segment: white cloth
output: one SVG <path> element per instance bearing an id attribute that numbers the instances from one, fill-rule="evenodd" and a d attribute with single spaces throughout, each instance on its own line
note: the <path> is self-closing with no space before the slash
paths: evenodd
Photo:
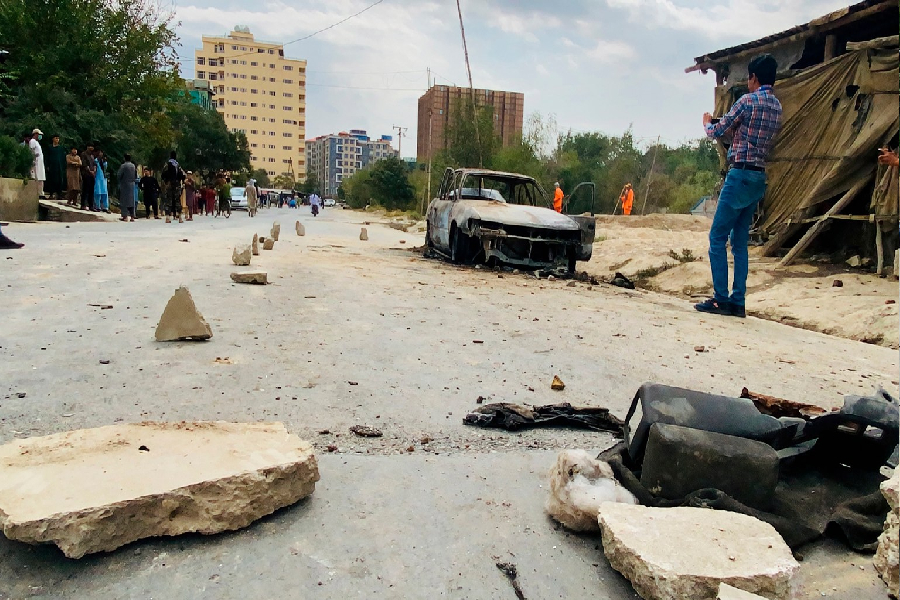
<path id="1" fill-rule="evenodd" d="M 35 138 L 30 139 L 28 144 L 34 155 L 34 161 L 31 173 L 32 178 L 38 181 L 45 181 L 46 179 L 45 167 L 42 148 Z"/>
<path id="2" fill-rule="evenodd" d="M 318 195 L 314 193 L 310 196 L 310 205 L 313 206 L 321 206 L 321 201 Z"/>

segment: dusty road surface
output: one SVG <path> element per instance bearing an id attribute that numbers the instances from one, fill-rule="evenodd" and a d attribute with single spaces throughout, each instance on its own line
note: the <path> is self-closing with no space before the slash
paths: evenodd
<path id="1" fill-rule="evenodd" d="M 357 239 L 366 214 L 331 209 L 314 219 L 304 210 L 268 209 L 253 218 L 238 212 L 228 220 L 201 217 L 184 225 L 153 222 L 14 225 L 3 231 L 27 246 L 0 256 L 0 303 L 4 315 L 0 347 L 0 440 L 138 420 L 279 421 L 317 446 L 322 477 L 314 496 L 234 534 L 145 540 L 110 553 L 71 561 L 53 547 L 31 547 L 0 538 L 0 598 L 515 598 L 512 588 L 494 565 L 499 560 L 516 563 L 526 598 L 633 598 L 631 587 L 604 559 L 598 536 L 569 534 L 545 517 L 546 475 L 558 448 L 604 449 L 614 442 L 609 435 L 556 429 L 511 434 L 467 427 L 460 420 L 478 399 L 542 404 L 561 401 L 607 407 L 622 418 L 638 385 L 649 380 L 735 396 L 742 388 L 830 407 L 848 393 L 870 393 L 876 384 L 898 392 L 896 351 L 753 318 L 742 320 L 699 315 L 685 300 L 659 294 L 459 268 L 411 252 L 424 239 L 371 222 L 367 243 Z M 847 554 L 839 543 L 827 540 L 805 549 L 800 597 L 863 600 L 886 597 L 868 556 Z M 153 339 L 155 325 L 174 289 L 186 284 L 215 335 L 207 342 L 156 343 Z M 269 271 L 269 286 L 234 285 L 230 279 L 232 246 L 268 232 L 275 219 L 282 223 L 281 241 L 250 265 Z M 364 439 L 347 432 L 356 423 L 381 428 L 385 437 Z M 567 384 L 561 393 L 549 389 L 554 374 Z M 306 237 L 293 234 L 297 218 L 306 225 Z"/>

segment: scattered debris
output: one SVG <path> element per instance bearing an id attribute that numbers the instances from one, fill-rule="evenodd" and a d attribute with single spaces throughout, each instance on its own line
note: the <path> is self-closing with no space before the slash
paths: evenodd
<path id="1" fill-rule="evenodd" d="M 322 435 L 326 435 L 331 434 L 331 431 L 327 429 L 322 430 L 318 431 L 318 434 Z"/>
<path id="2" fill-rule="evenodd" d="M 819 406 L 795 402 L 750 391 L 744 386 L 739 397 L 751 399 L 760 413 L 772 416 L 777 418 L 784 417 L 788 417 L 799 418 L 807 420 L 813 417 L 829 412 Z"/>
<path id="3" fill-rule="evenodd" d="M 558 375 L 555 375 L 551 384 L 551 389 L 557 391 L 561 391 L 565 389 L 565 385 L 563 381 L 559 377 Z"/>
<path id="4" fill-rule="evenodd" d="M 110 364 L 110 360 L 108 359 L 100 359 L 98 363 L 102 365 L 106 365 Z"/>
<path id="5" fill-rule="evenodd" d="M 348 384 L 352 386 L 357 386 L 358 384 L 358 382 L 354 381 L 348 381 Z"/>
<path id="6" fill-rule="evenodd" d="M 399 240 L 398 244 L 406 244 L 406 240 Z"/>
<path id="7" fill-rule="evenodd" d="M 18 440 L 0 446 L 0 481 L 41 481 L 41 486 L 0 486 L 0 527 L 8 538 L 32 544 L 55 543 L 69 559 L 111 550 L 140 539 L 196 532 L 207 534 L 243 528 L 256 520 L 313 493 L 319 474 L 311 444 L 287 432 L 282 423 L 247 423 L 201 422 L 159 423 L 147 422 L 102 427 Z"/>
<path id="8" fill-rule="evenodd" d="M 512 586 L 517 599 L 520 600 L 527 600 L 517 580 L 517 569 L 514 564 L 505 562 L 497 562 L 496 566 L 507 578 Z"/>
<path id="9" fill-rule="evenodd" d="M 295 227 L 296 233 L 299 236 L 305 236 L 305 227 L 300 221 L 296 221 Z"/>
<path id="10" fill-rule="evenodd" d="M 886 300 L 885 301 L 885 305 L 889 305 L 897 303 L 895 299 L 888 299 Z"/>
<path id="11" fill-rule="evenodd" d="M 182 242 L 189 243 L 189 239 L 186 238 L 178 240 L 180 242 Z"/>
<path id="12" fill-rule="evenodd" d="M 274 247 L 274 242 L 273 238 L 265 238 L 265 240 L 263 243 L 263 250 L 272 250 Z"/>
<path id="13" fill-rule="evenodd" d="M 874 560 L 874 566 L 879 575 L 888 587 L 889 593 L 896 599 L 900 593 L 900 548 L 898 548 L 900 533 L 900 503 L 898 503 L 898 493 L 900 493 L 900 474 L 895 470 L 892 477 L 881 484 L 880 489 L 890 508 L 889 512 L 883 526 L 883 532 L 878 539 L 878 544 Z"/>
<path id="14" fill-rule="evenodd" d="M 112 309 L 114 305 L 108 304 L 88 304 L 88 306 L 101 308 L 99 309 L 104 310 Z"/>
<path id="15" fill-rule="evenodd" d="M 628 278 L 620 272 L 616 272 L 612 278 L 609 283 L 614 286 L 621 287 L 627 289 L 635 289 L 635 284 Z"/>
<path id="16" fill-rule="evenodd" d="M 472 343 L 475 344 L 482 344 L 485 342 L 482 340 L 473 340 Z"/>
<path id="17" fill-rule="evenodd" d="M 600 431 L 608 431 L 619 437 L 622 436 L 623 422 L 612 414 L 605 408 L 583 407 L 574 407 L 568 403 L 564 403 L 533 407 L 510 403 L 490 403 L 477 408 L 463 418 L 463 424 L 489 428 L 500 428 L 510 431 L 514 431 L 541 426 L 566 425 Z"/>
<path id="18" fill-rule="evenodd" d="M 280 223 L 277 221 L 275 221 L 271 229 L 270 233 L 271 237 L 274 241 L 278 241 L 280 236 Z"/>
<path id="19" fill-rule="evenodd" d="M 210 327 L 198 310 L 187 287 L 181 286 L 175 292 L 168 302 L 161 317 L 155 332 L 156 341 L 170 341 L 191 339 L 196 340 L 205 340 L 211 338 L 213 334 Z"/>
<path id="20" fill-rule="evenodd" d="M 255 233 L 253 237 L 251 245 L 252 255 L 259 255 L 259 238 L 258 234 Z"/>
<path id="21" fill-rule="evenodd" d="M 326 447 L 326 451 L 330 453 L 336 452 L 338 450 L 338 446 L 334 445 L 329 445 Z"/>
<path id="22" fill-rule="evenodd" d="M 433 441 L 433 440 L 434 439 L 427 435 L 425 435 L 420 437 L 419 441 L 421 445 L 425 445 Z"/>
<path id="23" fill-rule="evenodd" d="M 694 351 L 698 353 L 703 353 L 707 351 L 706 347 L 702 345 L 696 345 L 698 346 L 694 346 Z"/>
<path id="24" fill-rule="evenodd" d="M 355 425 L 349 428 L 349 430 L 356 435 L 360 437 L 366 437 L 371 438 L 378 437 L 382 437 L 383 434 L 381 430 L 372 427 L 361 425 Z"/>
<path id="25" fill-rule="evenodd" d="M 235 265 L 242 266 L 250 265 L 251 259 L 251 245 L 242 244 L 234 247 L 232 259 Z"/>
<path id="26" fill-rule="evenodd" d="M 360 232 L 359 239 L 362 241 L 367 241 L 368 237 L 367 228 L 363 227 L 362 227 Z"/>
<path id="27" fill-rule="evenodd" d="M 599 518 L 604 552 L 612 567 L 629 579 L 638 594 L 646 600 L 713 600 L 721 582 L 735 582 L 772 600 L 788 600 L 792 598 L 792 579 L 799 569 L 799 565 L 777 531 L 770 525 L 751 516 L 724 511 L 687 507 L 661 508 L 606 502 L 600 509 Z"/>
<path id="28" fill-rule="evenodd" d="M 229 364 L 227 365 L 233 364 L 229 357 L 216 357 L 214 361 L 213 362 L 217 364 Z"/>
<path id="29" fill-rule="evenodd" d="M 545 508 L 550 516 L 568 528 L 575 531 L 599 531 L 598 514 L 601 502 L 618 502 L 637 504 L 636 498 L 616 481 L 613 470 L 607 463 L 594 459 L 585 450 L 564 450 L 559 453 L 556 463 L 550 472 L 550 493 Z"/>
<path id="30" fill-rule="evenodd" d="M 242 271 L 240 272 L 233 272 L 230 276 L 233 281 L 237 283 L 257 284 L 262 285 L 267 284 L 267 271 Z"/>
<path id="31" fill-rule="evenodd" d="M 846 260 L 846 264 L 852 268 L 856 268 L 861 266 L 862 262 L 860 255 L 855 255 Z"/>
<path id="32" fill-rule="evenodd" d="M 834 279 L 832 283 L 832 287 L 836 287 L 838 288 L 843 287 L 844 284 L 842 280 L 838 279 Z"/>
<path id="33" fill-rule="evenodd" d="M 577 286 L 577 283 L 574 281 L 570 281 L 566 284 L 566 288 L 567 287 L 573 288 Z"/>
<path id="34" fill-rule="evenodd" d="M 483 396 L 478 396 L 476 400 L 476 404 L 483 404 L 484 400 L 485 400 Z"/>

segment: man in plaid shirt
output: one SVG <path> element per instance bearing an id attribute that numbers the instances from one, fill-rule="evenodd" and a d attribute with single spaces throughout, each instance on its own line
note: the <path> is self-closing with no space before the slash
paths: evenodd
<path id="1" fill-rule="evenodd" d="M 749 64 L 748 93 L 742 96 L 725 116 L 714 124 L 710 113 L 704 113 L 703 121 L 707 137 L 718 138 L 730 133 L 733 141 L 728 153 L 729 167 L 709 235 L 709 254 L 714 292 L 714 297 L 695 305 L 697 311 L 710 313 L 745 317 L 745 299 L 748 270 L 748 246 L 750 225 L 757 206 L 766 191 L 766 157 L 781 123 L 782 106 L 772 92 L 778 66 L 772 55 L 764 54 L 753 59 Z M 734 263 L 734 274 L 732 290 L 729 296 L 726 244 L 730 236 Z"/>

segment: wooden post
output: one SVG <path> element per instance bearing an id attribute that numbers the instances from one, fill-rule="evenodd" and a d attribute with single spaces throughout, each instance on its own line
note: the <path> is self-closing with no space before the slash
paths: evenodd
<path id="1" fill-rule="evenodd" d="M 876 247 L 876 254 L 877 260 L 876 265 L 876 272 L 879 277 L 883 277 L 884 261 L 884 252 L 882 234 L 882 230 L 879 222 L 875 221 L 876 233 L 875 241 Z"/>
<path id="2" fill-rule="evenodd" d="M 849 190 L 823 215 L 810 228 L 797 243 L 780 262 L 778 266 L 785 267 L 791 264 L 802 251 L 806 249 L 809 245 L 825 227 L 828 220 L 831 216 L 838 213 L 851 202 L 856 195 L 863 189 L 868 182 L 868 177 L 860 180 Z"/>

